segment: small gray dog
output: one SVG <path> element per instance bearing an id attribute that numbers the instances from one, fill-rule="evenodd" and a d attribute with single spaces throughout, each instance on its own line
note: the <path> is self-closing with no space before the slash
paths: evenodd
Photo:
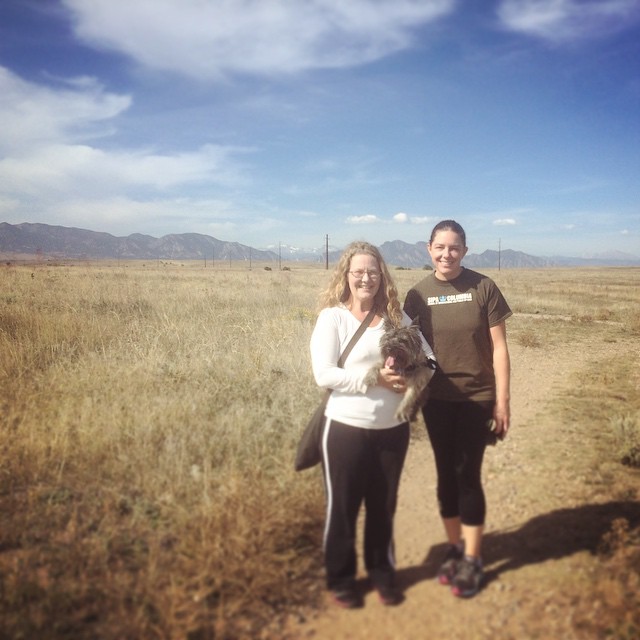
<path id="1" fill-rule="evenodd" d="M 427 386 L 433 375 L 436 367 L 435 361 L 427 357 L 423 350 L 419 327 L 415 322 L 408 326 L 396 327 L 385 318 L 384 328 L 385 332 L 380 341 L 382 359 L 381 363 L 370 369 L 365 379 L 366 385 L 376 385 L 380 369 L 384 367 L 393 369 L 405 377 L 407 389 L 395 415 L 398 420 L 407 421 L 412 421 L 416 418 L 418 411 L 426 401 L 428 391 Z"/>

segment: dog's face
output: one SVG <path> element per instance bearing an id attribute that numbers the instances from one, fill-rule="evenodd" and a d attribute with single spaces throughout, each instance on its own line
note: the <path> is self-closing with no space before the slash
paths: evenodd
<path id="1" fill-rule="evenodd" d="M 385 332 L 380 341 L 381 353 L 386 366 L 395 369 L 399 371 L 408 369 L 412 366 L 420 363 L 423 356 L 422 344 L 420 334 L 420 328 L 415 324 L 405 327 L 396 328 L 389 323 L 385 323 Z"/>

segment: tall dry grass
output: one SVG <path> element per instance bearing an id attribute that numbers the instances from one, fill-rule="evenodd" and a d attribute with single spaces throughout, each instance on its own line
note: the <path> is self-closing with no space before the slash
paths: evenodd
<path id="1" fill-rule="evenodd" d="M 133 264 L 2 267 L 0 271 L 0 580 L 0 638 L 190 638 L 277 637 L 277 615 L 316 598 L 321 587 L 320 546 L 324 500 L 317 470 L 295 475 L 291 461 L 302 424 L 320 397 L 310 374 L 308 343 L 315 316 L 316 295 L 328 277 L 324 269 L 294 268 L 290 271 L 206 269 L 199 265 Z M 516 313 L 508 331 L 524 346 L 543 349 L 597 322 L 613 323 L 639 333 L 640 270 L 587 270 L 511 271 L 492 272 Z M 400 296 L 425 273 L 418 271 L 396 271 Z"/>
<path id="2" fill-rule="evenodd" d="M 292 457 L 302 415 L 309 413 L 318 395 L 309 373 L 308 342 L 314 316 L 315 296 L 325 272 L 231 272 L 197 269 L 73 267 L 5 268 L 0 273 L 0 380 L 3 429 L 1 484 L 2 515 L 2 618 L 13 637 L 156 637 L 215 637 L 233 637 L 239 624 L 262 628 L 279 608 L 303 597 L 299 583 L 318 567 L 317 547 L 323 508 L 320 482 L 314 474 L 294 475 Z"/>

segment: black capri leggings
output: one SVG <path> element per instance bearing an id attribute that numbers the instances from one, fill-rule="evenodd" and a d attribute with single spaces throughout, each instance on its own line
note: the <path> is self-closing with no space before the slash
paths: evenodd
<path id="1" fill-rule="evenodd" d="M 437 472 L 437 494 L 441 518 L 460 518 L 463 525 L 478 526 L 485 524 L 486 505 L 481 476 L 482 463 L 486 444 L 486 424 L 492 417 L 494 403 L 452 402 L 430 399 L 422 410 L 434 454 Z"/>

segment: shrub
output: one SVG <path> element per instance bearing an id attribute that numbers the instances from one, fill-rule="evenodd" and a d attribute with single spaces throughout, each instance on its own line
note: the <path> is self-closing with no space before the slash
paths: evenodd
<path id="1" fill-rule="evenodd" d="M 634 467 L 640 467 L 640 422 L 638 418 L 639 414 L 634 415 L 620 415 L 611 419 L 611 426 L 616 442 L 617 454 L 622 464 Z"/>
<path id="2" fill-rule="evenodd" d="M 541 346 L 541 344 L 537 335 L 533 330 L 529 329 L 525 329 L 517 335 L 516 340 L 519 345 L 524 347 L 533 348 L 537 348 Z"/>

